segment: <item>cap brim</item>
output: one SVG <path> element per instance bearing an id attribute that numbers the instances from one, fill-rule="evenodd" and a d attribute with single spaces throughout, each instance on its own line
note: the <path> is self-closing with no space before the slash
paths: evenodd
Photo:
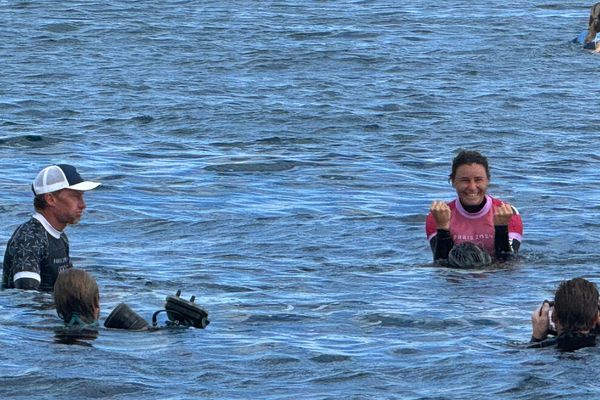
<path id="1" fill-rule="evenodd" d="M 94 189 L 100 185 L 102 183 L 88 181 L 84 181 L 77 184 L 66 187 L 68 189 L 69 189 L 80 191 L 86 191 Z"/>

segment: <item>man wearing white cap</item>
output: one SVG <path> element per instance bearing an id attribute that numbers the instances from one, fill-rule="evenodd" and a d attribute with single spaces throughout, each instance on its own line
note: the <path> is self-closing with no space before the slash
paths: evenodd
<path id="1" fill-rule="evenodd" d="M 60 271 L 73 267 L 69 255 L 69 242 L 64 230 L 68 224 L 75 224 L 79 221 L 86 206 L 83 196 L 84 192 L 96 188 L 101 183 L 84 181 L 73 165 L 60 164 L 46 167 L 38 173 L 32 184 L 34 195 L 34 206 L 36 211 L 31 219 L 18 227 L 8 242 L 3 264 L 2 288 L 51 291 Z"/>

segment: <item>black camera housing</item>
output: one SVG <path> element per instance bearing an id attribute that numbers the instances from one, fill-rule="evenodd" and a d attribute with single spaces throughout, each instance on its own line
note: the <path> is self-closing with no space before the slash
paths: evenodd
<path id="1" fill-rule="evenodd" d="M 196 296 L 192 296 L 189 301 L 180 297 L 181 292 L 179 289 L 175 296 L 167 296 L 165 306 L 168 319 L 175 325 L 186 326 L 190 326 L 201 329 L 205 328 L 210 322 L 208 319 L 208 312 L 200 306 L 194 303 Z"/>

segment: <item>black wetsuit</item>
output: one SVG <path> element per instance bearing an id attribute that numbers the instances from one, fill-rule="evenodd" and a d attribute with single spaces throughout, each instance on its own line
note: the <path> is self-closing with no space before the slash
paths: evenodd
<path id="1" fill-rule="evenodd" d="M 582 348 L 595 346 L 597 333 L 593 331 L 589 333 L 569 332 L 565 332 L 557 336 L 552 336 L 543 340 L 539 340 L 532 337 L 530 343 L 527 347 L 530 348 L 539 348 L 555 346 L 562 351 L 573 351 Z"/>
<path id="2" fill-rule="evenodd" d="M 51 234 L 37 218 L 44 218 L 38 214 L 18 227 L 8 242 L 4 257 L 3 266 L 2 288 L 13 288 L 34 289 L 51 292 L 59 272 L 72 266 L 69 254 L 69 246 L 68 239 L 64 232 L 55 231 Z M 19 282 L 15 286 L 15 280 Z"/>

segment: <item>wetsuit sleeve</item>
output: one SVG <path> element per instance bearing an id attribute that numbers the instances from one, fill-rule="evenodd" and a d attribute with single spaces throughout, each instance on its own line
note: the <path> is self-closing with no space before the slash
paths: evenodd
<path id="1" fill-rule="evenodd" d="M 514 214 L 511 218 L 508 225 L 502 226 L 495 226 L 495 234 L 494 239 L 495 255 L 497 259 L 503 261 L 508 259 L 517 253 L 518 253 L 522 240 L 523 230 L 523 225 L 521 216 L 518 211 L 513 205 L 512 207 Z"/>
<path id="2" fill-rule="evenodd" d="M 438 229 L 436 235 L 432 237 L 430 241 L 430 245 L 432 250 L 434 261 L 442 259 L 447 259 L 450 252 L 454 244 L 450 233 L 448 230 Z"/>
<path id="3" fill-rule="evenodd" d="M 523 229 L 523 224 L 521 216 L 516 208 L 513 205 L 512 207 L 514 214 L 511 218 L 508 225 L 509 237 L 511 241 L 515 239 L 522 243 Z"/>
<path id="4" fill-rule="evenodd" d="M 7 251 L 11 252 L 12 264 L 12 268 L 11 273 L 15 288 L 22 289 L 34 290 L 39 288 L 41 281 L 41 265 L 43 260 L 46 256 L 47 247 L 44 238 L 34 230 L 24 226 L 12 239 Z"/>
<path id="5" fill-rule="evenodd" d="M 555 338 L 550 338 L 542 340 L 539 340 L 532 337 L 531 341 L 530 342 L 527 346 L 527 348 L 541 348 L 553 346 L 557 344 L 557 339 Z"/>
<path id="6" fill-rule="evenodd" d="M 426 226 L 425 228 L 427 237 L 429 241 L 433 256 L 434 261 L 441 259 L 447 259 L 448 255 L 454 244 L 449 231 L 441 229 L 437 229 L 435 221 L 432 214 L 429 213 L 426 220 Z"/>
<path id="7" fill-rule="evenodd" d="M 38 289 L 40 285 L 40 281 L 34 278 L 26 278 L 22 277 L 14 281 L 15 287 L 16 289 L 29 290 L 36 290 Z"/>
<path id="8" fill-rule="evenodd" d="M 495 257 L 499 260 L 503 261 L 508 259 L 513 253 L 513 249 L 511 246 L 509 239 L 509 230 L 507 225 L 497 225 L 493 227 L 495 230 L 494 239 Z"/>

